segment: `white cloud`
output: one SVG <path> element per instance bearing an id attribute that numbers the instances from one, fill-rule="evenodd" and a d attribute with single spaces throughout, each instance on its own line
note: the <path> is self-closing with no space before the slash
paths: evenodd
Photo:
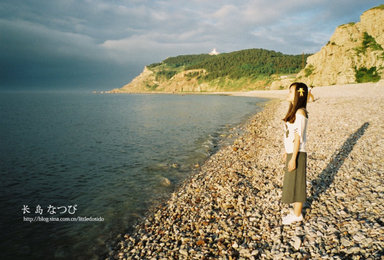
<path id="1" fill-rule="evenodd" d="M 236 16 L 240 14 L 240 13 L 237 6 L 232 5 L 225 5 L 220 8 L 220 9 L 213 13 L 212 17 L 218 19 L 227 19 L 225 18 Z"/>
<path id="2" fill-rule="evenodd" d="M 128 38 L 117 40 L 109 40 L 100 45 L 108 51 L 110 56 L 120 62 L 125 62 L 128 60 L 132 62 L 145 61 L 148 63 L 158 62 L 170 56 L 186 54 L 205 53 L 209 52 L 213 45 L 211 42 L 206 42 L 197 46 L 193 41 L 172 41 L 168 38 L 177 38 L 181 39 L 184 37 L 189 37 L 189 35 L 176 35 L 173 37 L 169 35 L 161 35 L 154 33 L 153 34 L 139 35 L 135 35 Z M 191 34 L 195 34 L 192 31 Z"/>

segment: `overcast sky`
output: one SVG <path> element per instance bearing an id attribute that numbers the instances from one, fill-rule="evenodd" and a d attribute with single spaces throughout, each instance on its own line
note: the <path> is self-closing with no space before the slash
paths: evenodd
<path id="1" fill-rule="evenodd" d="M 142 70 L 144 65 L 160 61 L 170 56 L 189 54 L 209 53 L 214 47 L 220 52 L 228 52 L 251 48 L 261 48 L 274 50 L 289 54 L 313 53 L 318 51 L 327 42 L 337 26 L 345 23 L 358 21 L 361 14 L 372 7 L 380 5 L 383 1 L 367 0 L 256 0 L 251 1 L 233 0 L 151 0 L 1 0 L 0 5 L 0 89 L 44 88 L 89 89 L 99 90 L 115 88 L 127 83 Z"/>

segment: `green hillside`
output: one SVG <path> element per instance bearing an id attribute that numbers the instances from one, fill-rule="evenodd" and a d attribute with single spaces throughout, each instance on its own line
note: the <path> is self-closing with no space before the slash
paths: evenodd
<path id="1" fill-rule="evenodd" d="M 112 90 L 111 93 L 121 93 L 164 92 L 168 93 L 187 92 L 243 91 L 259 89 L 264 89 L 276 80 L 279 80 L 281 75 L 289 75 L 290 79 L 303 68 L 309 54 L 297 55 L 288 55 L 274 51 L 262 49 L 249 49 L 228 53 L 224 53 L 217 55 L 202 54 L 194 55 L 184 55 L 168 58 L 159 63 L 152 64 L 145 67 L 142 73 L 129 83 L 125 85 L 121 88 Z"/>
<path id="2" fill-rule="evenodd" d="M 158 79 L 168 79 L 177 73 L 184 70 L 201 69 L 205 69 L 207 73 L 201 74 L 191 75 L 191 77 L 195 76 L 204 81 L 210 81 L 221 78 L 236 80 L 243 78 L 254 79 L 263 78 L 275 74 L 287 74 L 298 73 L 302 68 L 309 54 L 301 55 L 288 55 L 269 50 L 261 49 L 250 49 L 215 55 L 202 54 L 198 55 L 183 55 L 175 57 L 170 57 L 159 63 L 152 64 L 147 67 L 156 73 Z"/>

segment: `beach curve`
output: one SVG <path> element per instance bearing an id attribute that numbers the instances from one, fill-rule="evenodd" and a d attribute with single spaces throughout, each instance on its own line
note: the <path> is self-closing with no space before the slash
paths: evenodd
<path id="1" fill-rule="evenodd" d="M 305 222 L 283 227 L 280 218 L 289 208 L 280 202 L 283 171 L 282 153 L 283 149 L 282 137 L 283 129 L 282 119 L 289 105 L 283 101 L 288 91 L 280 90 L 265 92 L 255 91 L 229 94 L 240 96 L 251 96 L 275 98 L 263 111 L 255 114 L 246 126 L 246 131 L 231 145 L 223 148 L 208 159 L 199 172 L 190 177 L 176 190 L 165 204 L 159 206 L 137 225 L 132 233 L 123 235 L 105 259 L 200 259 L 209 258 L 260 259 L 344 257 L 381 258 L 384 253 L 384 195 L 384 141 L 384 83 L 380 82 L 313 88 L 315 102 L 308 104 L 309 117 L 308 134 L 308 168 L 307 187 L 308 201 L 305 206 Z"/>

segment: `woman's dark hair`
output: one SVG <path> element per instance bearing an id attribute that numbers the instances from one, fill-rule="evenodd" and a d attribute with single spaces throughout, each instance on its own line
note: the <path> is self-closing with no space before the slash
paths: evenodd
<path id="1" fill-rule="evenodd" d="M 287 122 L 294 123 L 294 122 L 296 118 L 296 113 L 298 109 L 303 108 L 305 112 L 306 117 L 308 117 L 308 114 L 306 109 L 308 93 L 308 88 L 306 84 L 298 82 L 295 82 L 290 85 L 289 89 L 291 89 L 291 87 L 295 87 L 295 92 L 294 99 L 293 103 L 290 103 L 287 114 L 283 120 L 283 121 Z"/>

